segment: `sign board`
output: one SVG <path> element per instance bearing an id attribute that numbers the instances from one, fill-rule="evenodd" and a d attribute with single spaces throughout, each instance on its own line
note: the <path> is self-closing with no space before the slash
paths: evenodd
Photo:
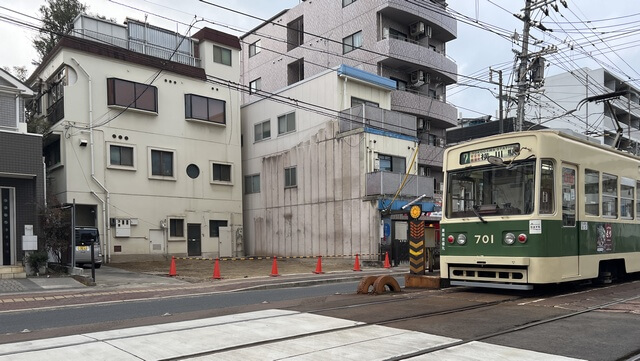
<path id="1" fill-rule="evenodd" d="M 464 152 L 460 154 L 460 164 L 467 164 L 484 161 L 490 156 L 499 157 L 499 158 L 512 157 L 516 156 L 520 150 L 520 145 L 517 143 L 512 144 L 494 147 L 475 150 Z"/>

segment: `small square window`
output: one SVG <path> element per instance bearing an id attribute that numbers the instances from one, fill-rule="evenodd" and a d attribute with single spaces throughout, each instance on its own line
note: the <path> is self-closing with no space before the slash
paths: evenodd
<path id="1" fill-rule="evenodd" d="M 218 63 L 226 65 L 231 66 L 231 58 L 232 54 L 230 49 L 228 49 L 214 45 L 213 47 L 214 61 L 216 63 Z"/>
<path id="2" fill-rule="evenodd" d="M 357 0 L 342 0 L 342 6 L 345 7 L 351 4 Z"/>
<path id="3" fill-rule="evenodd" d="M 297 185 L 297 180 L 296 167 L 288 167 L 290 168 L 285 168 L 285 188 L 296 187 Z"/>
<path id="4" fill-rule="evenodd" d="M 164 179 L 169 178 L 174 179 L 175 169 L 174 155 L 175 155 L 174 151 L 154 149 L 150 149 L 149 153 L 150 157 L 150 177 Z"/>
<path id="5" fill-rule="evenodd" d="M 170 218 L 169 221 L 169 237 L 175 238 L 184 237 L 184 219 L 180 218 Z"/>
<path id="6" fill-rule="evenodd" d="M 254 174 L 256 175 L 251 175 L 245 176 L 245 194 L 261 193 L 260 192 L 260 175 L 258 174 Z"/>
<path id="7" fill-rule="evenodd" d="M 134 147 L 130 146 L 123 145 L 109 144 L 109 161 L 108 165 L 111 167 L 120 168 L 134 168 L 135 164 L 134 162 L 135 158 L 135 151 Z"/>
<path id="8" fill-rule="evenodd" d="M 259 53 L 260 53 L 261 49 L 261 44 L 260 46 L 261 41 L 259 40 L 257 40 L 257 41 L 249 45 L 249 57 L 252 57 Z"/>
<path id="9" fill-rule="evenodd" d="M 254 128 L 254 142 L 256 142 L 270 138 L 270 120 L 267 120 L 262 122 L 255 125 Z"/>
<path id="10" fill-rule="evenodd" d="M 278 134 L 282 134 L 292 132 L 296 130 L 295 113 L 296 112 L 292 112 L 278 117 Z"/>
<path id="11" fill-rule="evenodd" d="M 350 52 L 362 46 L 362 30 L 344 38 L 343 39 L 343 54 L 349 53 Z"/>
<path id="12" fill-rule="evenodd" d="M 212 163 L 212 180 L 216 182 L 231 182 L 231 164 L 226 164 Z"/>
<path id="13" fill-rule="evenodd" d="M 249 83 L 250 93 L 255 93 L 260 90 L 261 90 L 261 78 L 257 78 Z"/>
<path id="14" fill-rule="evenodd" d="M 209 223 L 209 236 L 212 237 L 219 237 L 219 228 L 222 227 L 227 227 L 228 223 L 226 220 L 210 220 Z"/>

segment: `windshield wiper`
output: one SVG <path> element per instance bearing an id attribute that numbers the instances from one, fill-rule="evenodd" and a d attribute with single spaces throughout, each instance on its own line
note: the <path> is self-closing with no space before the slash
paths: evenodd
<path id="1" fill-rule="evenodd" d="M 473 207 L 472 205 L 472 210 L 475 215 L 484 223 L 488 223 L 478 212 L 477 210 L 478 206 L 474 205 Z"/>

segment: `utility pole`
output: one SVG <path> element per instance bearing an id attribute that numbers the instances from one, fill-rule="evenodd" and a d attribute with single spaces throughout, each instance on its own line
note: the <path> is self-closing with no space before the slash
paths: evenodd
<path id="1" fill-rule="evenodd" d="M 531 20 L 531 13 L 533 10 L 540 9 L 548 16 L 548 4 L 558 13 L 557 0 L 525 0 L 525 6 L 522 10 L 524 15 L 514 14 L 517 18 L 523 21 L 523 34 L 521 51 L 519 55 L 520 62 L 517 77 L 518 75 L 517 84 L 518 88 L 517 101 L 517 114 L 515 131 L 522 131 L 522 127 L 524 122 L 524 117 L 525 101 L 530 85 L 527 75 L 529 70 L 529 57 L 537 57 L 557 51 L 557 47 L 553 46 L 542 49 L 540 52 L 529 54 L 528 49 L 529 38 L 530 36 L 529 32 L 532 25 L 543 31 L 552 31 L 543 26 L 540 21 L 535 22 Z M 567 4 L 565 0 L 559 0 L 562 5 L 566 8 Z M 541 85 L 542 74 L 538 74 Z"/>
<path id="2" fill-rule="evenodd" d="M 493 84 L 497 84 L 499 87 L 499 132 L 500 134 L 504 133 L 503 108 L 503 81 L 502 70 L 497 70 L 497 71 L 490 68 L 489 67 L 490 75 L 490 80 L 489 82 Z M 493 82 L 492 77 L 492 75 L 494 71 L 498 73 L 498 83 Z"/>
<path id="3" fill-rule="evenodd" d="M 526 75 L 528 66 L 528 46 L 530 26 L 531 0 L 525 0 L 524 14 L 522 20 L 524 24 L 523 31 L 522 49 L 520 55 L 520 63 L 518 73 L 518 91 L 517 100 L 518 98 L 517 107 L 517 122 L 515 131 L 522 131 L 522 127 L 524 122 L 524 110 L 526 94 L 528 90 L 529 86 Z"/>

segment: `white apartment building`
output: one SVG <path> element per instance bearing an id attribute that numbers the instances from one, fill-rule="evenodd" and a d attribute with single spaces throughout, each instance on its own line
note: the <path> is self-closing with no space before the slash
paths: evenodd
<path id="1" fill-rule="evenodd" d="M 319 139 L 331 139 L 320 143 L 344 146 L 343 138 L 349 133 L 343 120 L 338 120 L 339 126 L 330 122 L 329 117 L 314 117 L 296 109 L 296 132 L 288 135 L 275 133 L 281 117 L 293 109 L 278 108 L 281 113 L 268 111 L 253 113 L 270 93 L 286 94 L 295 99 L 304 99 L 313 104 L 319 103 L 335 111 L 355 111 L 364 107 L 365 116 L 395 117 L 402 122 L 411 118 L 412 126 L 362 126 L 360 138 L 330 163 L 333 155 L 314 149 L 307 158 L 281 161 L 283 167 L 302 166 L 320 169 L 317 178 L 311 173 L 310 179 L 319 181 L 319 185 L 298 182 L 297 189 L 284 189 L 281 198 L 263 198 L 265 184 L 262 179 L 261 195 L 245 195 L 245 221 L 247 246 L 252 251 L 287 255 L 350 254 L 389 250 L 393 240 L 406 240 L 406 218 L 400 208 L 424 193 L 423 210 L 430 211 L 438 204 L 442 180 L 442 164 L 445 130 L 457 124 L 457 109 L 446 102 L 446 87 L 457 82 L 457 65 L 446 53 L 447 42 L 456 39 L 457 25 L 455 18 L 448 14 L 446 1 L 439 0 L 409 2 L 398 0 L 315 0 L 300 2 L 297 6 L 281 11 L 242 36 L 242 83 L 251 90 L 243 96 L 244 176 L 260 173 L 264 177 L 261 157 L 277 152 L 291 152 L 293 144 L 314 144 Z M 341 79 L 340 68 L 362 70 L 367 81 L 372 81 L 371 75 L 394 81 L 390 88 L 385 86 L 385 94 L 358 94 L 348 87 L 351 81 L 322 81 L 322 89 L 311 90 L 319 75 Z M 269 142 L 255 142 L 253 125 L 269 119 L 271 125 Z M 396 148 L 393 134 L 400 134 L 413 144 Z M 397 191 L 407 170 L 411 173 L 406 185 L 411 191 Z M 275 183 L 279 192 L 288 176 L 286 172 Z M 315 133 L 318 129 L 326 129 L 309 139 L 309 132 Z M 414 163 L 411 148 L 418 148 Z M 324 93 L 345 97 L 335 99 Z M 370 139 L 374 134 L 385 139 Z M 296 169 L 298 177 L 303 173 Z M 290 199 L 296 193 L 298 199 Z"/>
<path id="2" fill-rule="evenodd" d="M 407 172 L 415 174 L 417 165 L 413 160 L 417 151 L 416 116 L 390 111 L 391 95 L 396 82 L 349 66 L 342 65 L 312 76 L 272 94 L 267 98 L 257 99 L 242 106 L 243 130 L 243 172 L 245 180 L 244 220 L 247 254 L 287 256 L 348 255 L 358 254 L 367 256 L 379 253 L 382 236 L 384 201 L 394 198 Z M 406 185 L 398 195 L 398 199 L 414 198 L 422 192 L 433 192 L 433 178 L 412 175 L 407 178 Z"/>
<path id="3" fill-rule="evenodd" d="M 74 22 L 72 32 L 61 39 L 29 79 L 29 84 L 39 91 L 40 114 L 48 119 L 51 129 L 45 136 L 44 147 L 49 190 L 62 204 L 76 204 L 75 226 L 95 226 L 100 230 L 104 257 L 113 262 L 175 255 L 201 257 L 234 256 L 243 254 L 240 98 L 239 92 L 207 80 L 209 75 L 236 82 L 240 79 L 239 38 L 206 27 L 190 37 L 131 19 L 122 25 L 80 14 Z"/>
<path id="4" fill-rule="evenodd" d="M 527 120 L 533 123 L 541 123 L 550 128 L 565 128 L 595 138 L 603 144 L 613 145 L 616 139 L 618 127 L 623 131 L 619 140 L 620 149 L 636 154 L 640 154 L 640 89 L 631 86 L 620 77 L 603 68 L 596 69 L 582 68 L 569 73 L 563 73 L 545 78 L 544 85 L 541 89 L 543 95 L 537 96 L 538 106 L 534 106 L 527 113 Z M 621 96 L 610 101 L 611 109 L 603 102 L 585 102 L 586 98 L 600 95 L 609 94 L 615 92 L 625 92 Z"/>

